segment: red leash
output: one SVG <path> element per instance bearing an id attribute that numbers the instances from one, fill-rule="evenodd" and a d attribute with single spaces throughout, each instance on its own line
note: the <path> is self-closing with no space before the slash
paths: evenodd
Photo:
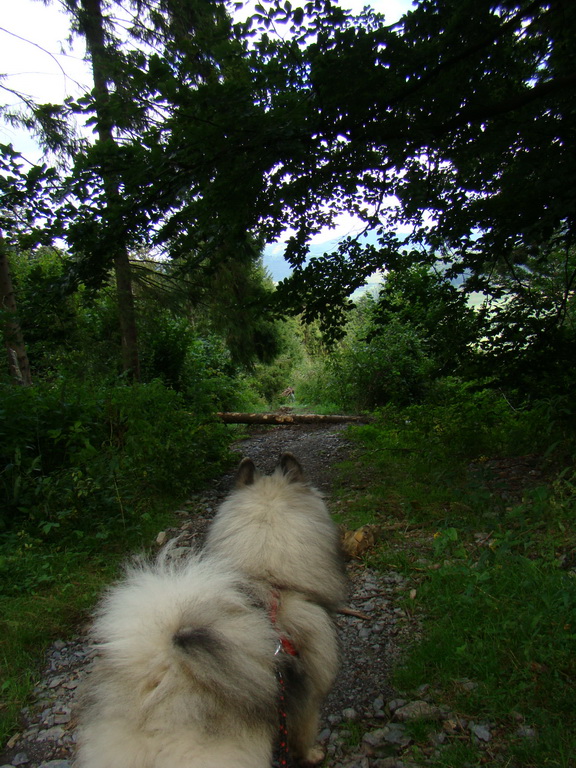
<path id="1" fill-rule="evenodd" d="M 276 672 L 279 683 L 279 702 L 278 706 L 279 718 L 279 765 L 284 768 L 288 765 L 288 738 L 286 704 L 285 687 L 285 682 L 280 665 Z M 279 633 L 279 643 L 274 655 L 278 655 L 282 651 L 292 656 L 297 656 L 298 652 L 293 644 L 286 636 Z M 277 617 L 280 598 L 280 594 L 277 589 L 272 592 L 272 601 L 270 607 L 270 620 L 276 630 L 277 628 Z"/>
<path id="2" fill-rule="evenodd" d="M 279 766 L 285 768 L 288 764 L 288 740 L 287 717 L 285 702 L 285 687 L 284 678 L 280 669 L 278 669 L 277 674 L 279 682 L 279 701 L 278 705 L 279 723 L 279 740 L 278 744 L 279 750 Z"/>
<path id="3" fill-rule="evenodd" d="M 278 630 L 277 625 L 277 617 L 280 598 L 280 594 L 276 589 L 272 593 L 272 601 L 269 612 L 271 623 L 273 624 L 274 628 Z M 282 650 L 292 656 L 297 656 L 298 652 L 293 644 L 285 635 L 279 634 L 279 641 L 280 645 L 276 652 L 276 656 L 280 650 Z"/>

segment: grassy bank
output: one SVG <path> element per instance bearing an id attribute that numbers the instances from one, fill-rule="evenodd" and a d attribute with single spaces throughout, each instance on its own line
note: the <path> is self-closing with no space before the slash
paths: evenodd
<path id="1" fill-rule="evenodd" d="M 552 459 L 526 450 L 529 445 L 544 450 L 524 424 L 514 437 L 503 435 L 500 421 L 479 423 L 466 434 L 444 415 L 438 421 L 430 408 L 419 412 L 387 412 L 378 424 L 354 429 L 359 448 L 357 460 L 343 469 L 341 520 L 351 527 L 374 522 L 380 529 L 380 544 L 366 557 L 369 565 L 380 569 L 397 568 L 410 576 L 411 587 L 402 606 L 422 619 L 423 637 L 396 671 L 394 683 L 398 690 L 414 697 L 426 685 L 435 703 L 455 713 L 459 721 L 488 724 L 491 736 L 488 744 L 454 733 L 425 762 L 438 768 L 464 768 L 489 764 L 531 768 L 573 768 L 576 754 L 576 481 L 573 469 L 562 469 L 566 455 Z M 425 740 L 411 746 L 404 758 L 419 759 Z"/>

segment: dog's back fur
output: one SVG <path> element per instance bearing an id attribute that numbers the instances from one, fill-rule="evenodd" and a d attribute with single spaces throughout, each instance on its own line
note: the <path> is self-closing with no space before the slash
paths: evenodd
<path id="1" fill-rule="evenodd" d="M 338 646 L 332 614 L 343 602 L 346 594 L 346 582 L 338 532 L 319 492 L 305 481 L 301 465 L 292 454 L 284 453 L 271 477 L 260 475 L 251 459 L 243 459 L 237 474 L 235 489 L 220 507 L 208 533 L 206 549 L 242 572 L 260 586 L 262 599 L 277 602 L 275 624 L 279 633 L 290 639 L 299 655 L 288 668 L 290 676 L 287 687 L 288 730 L 291 752 L 300 760 L 311 763 L 321 761 L 322 753 L 314 748 L 321 704 L 333 683 L 338 669 Z"/>
<path id="2" fill-rule="evenodd" d="M 98 610 L 92 632 L 100 657 L 86 683 L 79 734 L 78 767 L 94 768 L 269 768 L 271 757 L 271 744 L 276 732 L 277 681 L 274 655 L 278 638 L 262 605 L 258 603 L 242 575 L 212 558 L 196 555 L 181 563 L 171 563 L 164 557 L 154 564 L 142 563 L 129 568 L 123 581 L 108 591 Z"/>

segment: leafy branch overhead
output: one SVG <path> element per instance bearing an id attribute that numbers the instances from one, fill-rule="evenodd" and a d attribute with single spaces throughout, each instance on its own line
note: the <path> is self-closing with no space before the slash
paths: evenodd
<path id="1" fill-rule="evenodd" d="M 136 98 L 125 83 L 137 82 L 138 105 L 118 159 L 127 218 L 175 257 L 196 250 L 217 261 L 238 253 L 247 233 L 270 240 L 291 229 L 286 255 L 295 273 L 279 290 L 286 307 L 338 324 L 349 294 L 376 268 L 395 268 L 403 247 L 429 249 L 444 258 L 453 277 L 464 275 L 471 289 L 485 286 L 488 274 L 507 259 L 518 260 L 519 248 L 543 253 L 553 234 L 556 246 L 571 243 L 574 209 L 572 196 L 575 82 L 573 37 L 576 30 L 576 13 L 569 2 L 518 2 L 495 5 L 428 0 L 393 25 L 369 9 L 355 17 L 328 1 L 292 9 L 288 3 L 261 5 L 247 23 L 233 25 L 219 4 L 205 17 L 192 3 L 178 3 L 148 4 L 146 22 L 135 28 L 143 39 L 154 42 L 154 54 L 123 57 L 117 100 Z M 349 238 L 334 252 L 308 262 L 310 237 L 345 212 L 357 214 L 378 239 Z"/>
<path id="2" fill-rule="evenodd" d="M 572 191 L 575 88 L 573 35 L 576 30 L 576 12 L 570 3 L 515 2 L 493 5 L 471 2 L 422 2 L 397 25 L 386 26 L 383 19 L 368 11 L 355 20 L 343 14 L 310 11 L 316 39 L 294 55 L 293 43 L 268 42 L 270 62 L 281 60 L 286 74 L 284 81 L 266 82 L 271 114 L 279 115 L 289 92 L 305 113 L 300 156 L 279 157 L 271 172 L 267 192 L 277 218 L 297 229 L 287 253 L 298 270 L 306 254 L 307 237 L 327 221 L 326 207 L 333 217 L 342 210 L 353 211 L 381 234 L 380 266 L 394 266 L 396 241 L 389 234 L 400 227 L 410 231 L 406 242 L 454 249 L 450 260 L 454 274 L 469 269 L 481 273 L 523 244 L 530 249 L 544 244 L 559 229 L 569 244 L 575 215 Z M 362 272 L 362 257 L 355 252 L 356 242 L 350 241 L 350 260 L 340 258 L 349 252 L 346 246 L 327 260 Z M 365 266 L 371 272 L 378 258 L 368 248 Z M 259 71 L 270 72 L 261 57 L 255 57 Z M 322 271 L 312 266 L 307 269 L 317 280 Z M 385 207 L 393 194 L 399 205 Z M 277 136 L 284 136 L 279 119 Z"/>

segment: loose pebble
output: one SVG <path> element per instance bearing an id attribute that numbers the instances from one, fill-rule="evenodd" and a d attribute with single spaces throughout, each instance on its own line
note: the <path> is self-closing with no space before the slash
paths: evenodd
<path id="1" fill-rule="evenodd" d="M 470 731 L 479 739 L 484 742 L 489 742 L 491 739 L 491 735 L 489 730 L 486 726 L 482 725 L 478 725 L 471 723 L 469 727 Z"/>

